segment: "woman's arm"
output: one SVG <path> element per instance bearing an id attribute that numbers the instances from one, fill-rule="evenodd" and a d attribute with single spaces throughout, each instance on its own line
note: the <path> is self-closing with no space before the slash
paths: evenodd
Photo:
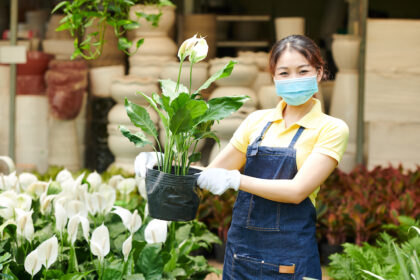
<path id="1" fill-rule="evenodd" d="M 308 197 L 317 187 L 321 185 L 332 172 L 337 165 L 337 161 L 331 157 L 320 153 L 315 152 L 310 154 L 296 175 L 293 179 L 276 179 L 278 180 L 261 179 L 244 175 L 241 175 L 241 181 L 239 189 L 273 201 L 298 204 Z"/>

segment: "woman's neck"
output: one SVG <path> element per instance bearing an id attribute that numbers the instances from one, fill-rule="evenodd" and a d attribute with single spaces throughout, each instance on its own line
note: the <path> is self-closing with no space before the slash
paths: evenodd
<path id="1" fill-rule="evenodd" d="M 287 128 L 294 123 L 298 121 L 308 113 L 312 108 L 314 104 L 314 102 L 312 98 L 303 104 L 298 106 L 294 106 L 286 105 L 284 109 L 283 110 L 283 119 L 285 120 L 285 124 L 286 128 Z"/>

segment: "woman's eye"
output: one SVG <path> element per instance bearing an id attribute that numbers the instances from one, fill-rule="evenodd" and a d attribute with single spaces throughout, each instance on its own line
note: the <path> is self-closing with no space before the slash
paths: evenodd
<path id="1" fill-rule="evenodd" d="M 280 76 L 284 76 L 288 74 L 287 72 L 283 72 L 279 73 Z"/>
<path id="2" fill-rule="evenodd" d="M 301 69 L 300 74 L 305 74 L 309 72 L 308 70 L 302 70 Z"/>

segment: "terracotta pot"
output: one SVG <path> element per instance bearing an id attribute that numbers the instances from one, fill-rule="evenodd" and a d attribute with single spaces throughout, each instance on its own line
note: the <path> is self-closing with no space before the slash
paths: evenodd
<path id="1" fill-rule="evenodd" d="M 250 87 L 253 83 L 258 73 L 258 68 L 252 58 L 244 57 L 230 58 L 232 57 L 226 57 L 222 58 L 216 58 L 209 61 L 211 66 L 209 71 L 210 76 L 218 71 L 231 60 L 236 60 L 238 63 L 234 65 L 233 71 L 230 76 L 215 81 L 215 84 L 219 86 L 225 86 Z"/>
<path id="2" fill-rule="evenodd" d="M 257 106 L 258 102 L 256 94 L 252 89 L 245 87 L 241 87 L 227 86 L 225 87 L 219 87 L 214 90 L 210 96 L 210 100 L 212 98 L 226 96 L 231 96 L 246 95 L 250 97 L 250 101 L 249 99 L 241 108 L 250 108 L 255 109 Z"/>
<path id="3" fill-rule="evenodd" d="M 44 95 L 46 90 L 46 87 L 43 75 L 22 75 L 16 77 L 17 82 L 16 89 L 16 94 L 19 95 Z"/>
<path id="4" fill-rule="evenodd" d="M 130 67 L 137 66 L 160 66 L 160 67 L 164 66 L 169 62 L 173 62 L 177 61 L 177 58 L 173 56 L 167 56 L 147 55 L 148 56 L 140 55 L 133 55 L 129 57 L 129 61 Z"/>
<path id="5" fill-rule="evenodd" d="M 45 75 L 45 80 L 48 86 L 70 86 L 75 87 L 75 89 L 87 88 L 87 72 L 84 68 L 83 70 L 79 69 L 63 68 L 65 69 L 49 69 Z"/>
<path id="6" fill-rule="evenodd" d="M 17 64 L 17 75 L 43 75 L 47 69 L 48 67 L 49 62 L 53 59 L 53 55 L 38 51 L 27 51 L 26 55 L 27 57 L 27 62 L 23 64 Z"/>
<path id="7" fill-rule="evenodd" d="M 130 11 L 129 16 L 131 20 L 136 21 L 140 24 L 140 28 L 134 30 L 134 36 L 139 37 L 148 36 L 149 34 L 158 32 L 168 35 L 169 31 L 173 26 L 175 22 L 175 6 L 164 6 L 160 8 L 156 5 L 145 5 L 139 4 L 131 7 Z M 149 15 L 162 13 L 159 20 L 158 26 L 154 26 L 143 17 L 139 19 L 135 13 L 144 13 Z"/>
<path id="8" fill-rule="evenodd" d="M 178 48 L 174 41 L 170 38 L 166 36 L 148 36 L 144 38 L 144 42 L 138 50 L 136 55 L 143 55 L 150 56 L 148 55 L 163 56 L 176 56 L 177 52 L 178 52 Z M 133 45 L 130 49 L 130 52 L 133 53 L 135 52 L 135 46 L 138 39 L 133 41 Z"/>
<path id="9" fill-rule="evenodd" d="M 196 90 L 209 78 L 208 73 L 208 63 L 204 62 L 200 62 L 193 65 L 192 78 L 192 91 Z M 170 79 L 176 82 L 178 78 L 179 66 L 179 62 L 169 62 L 163 68 L 160 77 L 162 79 Z M 183 62 L 180 80 L 180 83 L 184 85 L 189 89 L 190 77 L 190 63 L 187 61 Z"/>
<path id="10" fill-rule="evenodd" d="M 115 65 L 113 66 L 100 67 L 94 68 L 89 70 L 90 91 L 94 96 L 101 97 L 110 97 L 111 95 L 110 91 L 112 79 L 119 77 L 124 76 L 124 65 Z"/>
<path id="11" fill-rule="evenodd" d="M 87 70 L 87 65 L 85 61 L 80 59 L 76 60 L 69 60 L 65 61 L 59 60 L 54 60 L 50 61 L 49 65 L 49 69 L 52 70 L 66 69 L 79 70 Z"/>
<path id="12" fill-rule="evenodd" d="M 357 36 L 346 34 L 333 34 L 332 51 L 334 61 L 337 66 L 339 70 L 356 70 L 358 69 L 360 38 Z"/>
<path id="13" fill-rule="evenodd" d="M 159 90 L 156 80 L 149 78 L 141 78 L 133 76 L 122 76 L 124 77 L 114 78 L 111 84 L 110 91 L 112 98 L 117 102 L 121 104 L 125 104 L 125 97 L 130 101 L 139 105 L 148 105 L 149 103 L 140 95 L 135 93 L 140 92 L 147 94 L 149 97 L 153 93 L 157 93 Z"/>
<path id="14" fill-rule="evenodd" d="M 66 89 L 66 87 L 54 88 L 49 87 L 47 90 L 47 94 L 49 99 L 49 103 L 51 108 L 51 114 L 55 117 L 62 120 L 67 120 L 74 119 L 78 115 L 82 105 L 83 95 L 85 91 L 84 89 L 75 91 Z"/>
<path id="15" fill-rule="evenodd" d="M 305 18 L 301 17 L 277 17 L 279 18 L 275 18 L 275 23 L 276 39 L 277 41 L 282 39 L 290 35 L 304 35 L 305 33 Z"/>
<path id="16" fill-rule="evenodd" d="M 51 54 L 55 56 L 55 59 L 62 60 L 70 60 L 72 55 L 74 51 L 74 44 L 73 40 L 64 40 L 52 39 L 42 40 L 42 47 L 44 52 L 47 53 Z"/>
<path id="17" fill-rule="evenodd" d="M 134 76 L 140 78 L 150 78 L 156 80 L 158 80 L 163 68 L 162 66 L 146 65 L 148 66 L 134 66 L 130 67 L 129 72 L 129 76 Z"/>

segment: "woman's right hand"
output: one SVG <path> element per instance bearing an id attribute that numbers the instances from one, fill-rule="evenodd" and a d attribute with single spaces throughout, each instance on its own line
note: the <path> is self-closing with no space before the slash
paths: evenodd
<path id="1" fill-rule="evenodd" d="M 137 155 L 137 156 L 134 163 L 134 167 L 136 175 L 140 177 L 145 178 L 146 174 L 146 170 L 149 169 L 153 168 L 158 162 L 158 158 L 156 157 L 159 157 L 159 159 L 163 159 L 164 155 L 163 153 L 157 152 L 142 152 Z"/>

